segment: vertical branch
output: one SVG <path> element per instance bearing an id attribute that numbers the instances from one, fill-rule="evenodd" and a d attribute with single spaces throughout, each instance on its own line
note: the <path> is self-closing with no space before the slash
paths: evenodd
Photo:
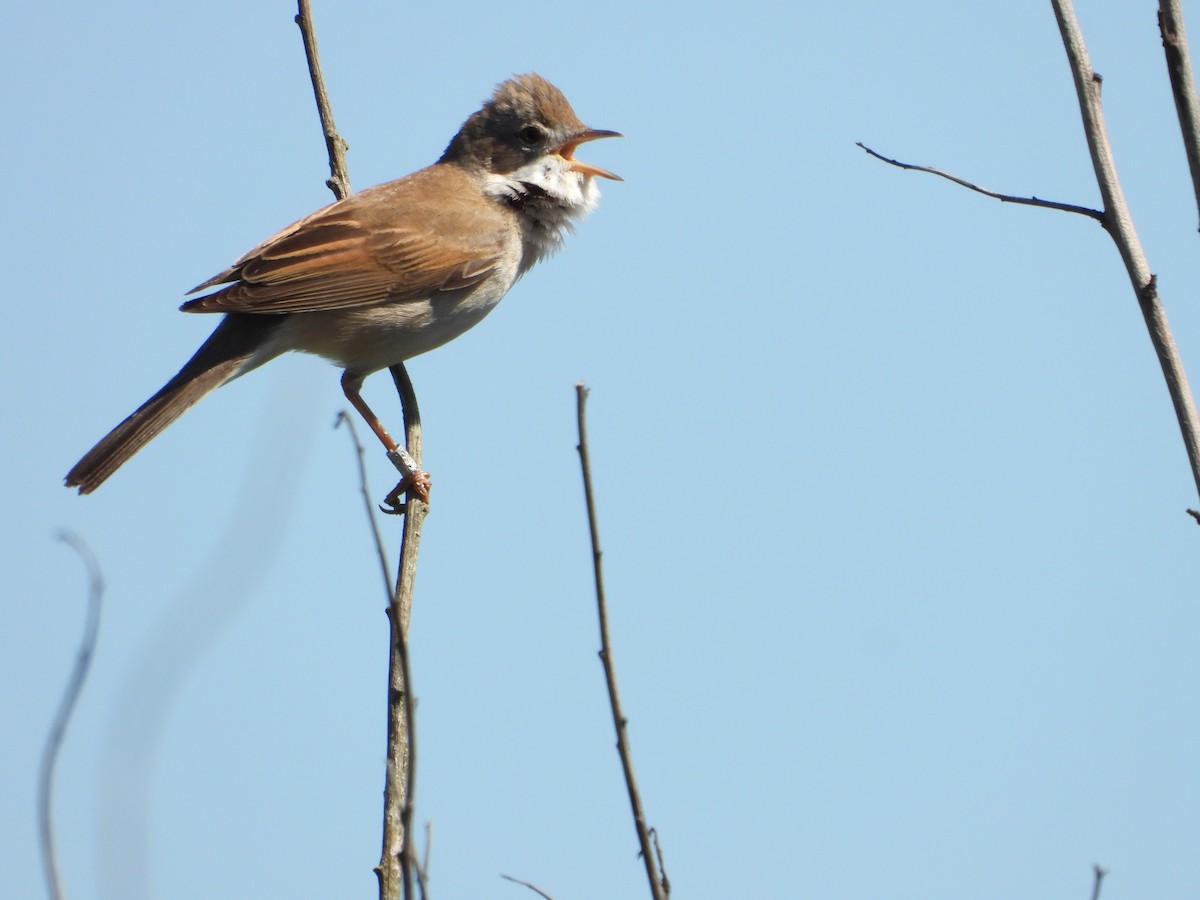
<path id="1" fill-rule="evenodd" d="M 98 562 L 86 544 L 72 533 L 64 532 L 59 538 L 72 547 L 82 558 L 89 577 L 89 588 L 85 624 L 74 666 L 46 740 L 39 773 L 38 805 L 39 831 L 42 857 L 48 892 L 52 900 L 60 900 L 64 896 L 59 875 L 54 840 L 53 817 L 53 782 L 58 754 L 64 741 L 67 728 L 86 679 L 97 642 L 102 599 L 105 586 Z"/>
<path id="2" fill-rule="evenodd" d="M 320 64 L 318 49 L 312 21 L 310 0 L 298 0 L 298 13 L 295 20 L 301 31 L 311 80 L 326 144 L 331 174 L 326 183 L 337 199 L 343 199 L 351 193 L 351 189 L 346 157 L 347 143 L 337 131 Z"/>
<path id="3" fill-rule="evenodd" d="M 405 508 L 405 519 L 396 588 L 388 609 L 391 639 L 389 659 L 389 683 L 383 850 L 377 870 L 381 900 L 411 896 L 414 854 L 411 843 L 416 761 L 414 712 L 407 641 L 421 532 L 428 507 L 410 492 Z M 419 468 L 422 454 L 420 414 L 414 390 L 404 365 L 398 364 L 390 369 L 403 406 L 407 448 Z"/>
<path id="4" fill-rule="evenodd" d="M 413 897 L 413 872 L 415 857 L 411 843 L 415 766 L 415 735 L 407 640 L 421 530 L 428 507 L 411 495 L 407 501 L 396 587 L 387 610 L 389 622 L 389 655 L 387 736 L 387 753 L 384 796 L 385 800 L 381 858 L 376 870 L 381 900 L 396 900 Z M 338 199 L 344 199 L 351 191 L 345 156 L 347 145 L 336 129 L 320 65 L 309 0 L 299 0 L 296 21 L 302 33 L 309 70 L 328 152 L 331 176 L 327 184 Z M 419 467 L 421 455 L 420 417 L 415 394 L 403 363 L 390 369 L 403 406 L 407 449 Z"/>
<path id="5" fill-rule="evenodd" d="M 644 863 L 652 897 L 656 900 L 664 900 L 669 894 L 669 884 L 652 843 L 633 769 L 632 757 L 627 734 L 627 721 L 620 700 L 610 641 L 597 516 L 595 507 L 586 430 L 585 406 L 589 390 L 581 383 L 576 385 L 577 403 L 577 417 L 579 441 L 577 448 L 580 458 L 592 552 L 601 643 L 600 658 L 603 666 L 617 741 L 617 747 L 623 770 L 640 847 L 640 854 Z"/>
<path id="6" fill-rule="evenodd" d="M 1106 131 L 1100 97 L 1101 79 L 1093 70 L 1071 0 L 1052 0 L 1063 43 L 1069 60 L 1089 149 L 1104 208 L 1104 226 L 1116 244 L 1134 289 L 1172 400 L 1197 489 L 1200 494 L 1200 422 L 1184 368 L 1157 291 L 1156 280 L 1150 270 L 1121 188 Z M 1189 510 L 1199 522 L 1200 512 Z"/>
<path id="7" fill-rule="evenodd" d="M 1166 59 L 1168 74 L 1176 107 L 1198 209 L 1200 211 L 1200 104 L 1198 100 L 1180 0 L 1160 0 L 1158 21 Z"/>

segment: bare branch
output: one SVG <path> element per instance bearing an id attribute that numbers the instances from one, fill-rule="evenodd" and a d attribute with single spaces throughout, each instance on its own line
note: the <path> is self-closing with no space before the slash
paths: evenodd
<path id="1" fill-rule="evenodd" d="M 602 560 L 587 439 L 585 408 L 589 389 L 580 382 L 576 385 L 577 405 L 577 418 L 579 441 L 577 448 L 580 458 L 591 544 L 601 644 L 600 657 L 603 666 L 617 740 L 617 748 L 623 770 L 640 847 L 640 854 L 644 863 L 652 897 L 656 900 L 664 900 L 669 894 L 669 883 L 661 866 L 661 858 L 652 845 L 633 768 L 632 755 L 627 736 L 627 720 L 621 705 L 609 634 L 607 608 L 603 579 Z"/>
<path id="2" fill-rule="evenodd" d="M 1026 197 L 1002 193 L 985 188 L 952 174 L 936 168 L 902 162 L 882 155 L 858 141 L 856 145 L 872 156 L 884 162 L 902 169 L 929 173 L 943 178 L 977 193 L 1006 202 L 1052 209 L 1079 214 L 1103 222 L 1103 214 L 1098 210 L 1078 205 L 1041 199 L 1036 197 Z"/>
<path id="3" fill-rule="evenodd" d="M 412 896 L 413 854 L 411 842 L 416 768 L 415 710 L 412 691 L 407 642 L 421 533 L 428 506 L 411 493 L 404 507 L 405 517 L 396 588 L 388 608 L 391 635 L 389 661 L 389 684 L 387 741 L 388 745 L 382 857 L 376 871 L 379 877 L 381 899 Z M 405 426 L 405 444 L 418 468 L 421 462 L 422 446 L 420 414 L 414 389 L 403 363 L 389 369 L 402 403 Z"/>
<path id="4" fill-rule="evenodd" d="M 546 900 L 554 900 L 550 895 L 531 883 L 502 873 L 500 877 L 509 881 L 526 887 L 533 891 Z"/>
<path id="5" fill-rule="evenodd" d="M 75 534 L 65 531 L 59 534 L 59 540 L 71 546 L 81 558 L 87 571 L 89 582 L 85 623 L 74 666 L 48 734 L 43 751 L 39 775 L 38 804 L 39 831 L 44 872 L 51 900 L 60 900 L 64 896 L 59 875 L 54 840 L 53 815 L 53 783 L 57 760 L 74 709 L 84 686 L 97 643 L 102 601 L 105 585 L 98 562 L 87 544 Z"/>
<path id="6" fill-rule="evenodd" d="M 1099 865 L 1094 863 L 1094 882 L 1091 900 L 1099 900 L 1102 882 L 1104 877 L 1109 873 Z"/>
<path id="7" fill-rule="evenodd" d="M 347 143 L 337 131 L 320 64 L 318 49 L 312 19 L 310 0 L 298 0 L 298 13 L 295 20 L 301 31 L 312 84 L 327 148 L 331 174 L 326 183 L 337 199 L 343 199 L 351 194 L 351 188 L 346 158 Z"/>
<path id="8" fill-rule="evenodd" d="M 1166 59 L 1167 69 L 1178 116 L 1198 209 L 1200 211 L 1200 104 L 1197 95 L 1180 0 L 1160 0 L 1158 21 Z"/>
<path id="9" fill-rule="evenodd" d="M 1178 421 L 1196 486 L 1200 493 L 1200 422 L 1185 371 L 1157 291 L 1156 279 L 1150 270 L 1120 185 L 1105 126 L 1100 94 L 1101 79 L 1093 70 L 1071 0 L 1051 0 L 1053 5 L 1075 85 L 1086 137 L 1098 185 L 1103 199 L 1105 228 L 1116 244 L 1139 302 L 1147 328 L 1165 378 Z"/>
<path id="10" fill-rule="evenodd" d="M 396 584 L 393 592 L 387 573 L 387 565 L 373 514 L 371 518 L 388 592 L 389 646 L 389 673 L 384 815 L 381 859 L 376 868 L 380 900 L 407 900 L 413 896 L 413 877 L 415 868 L 422 897 L 425 893 L 424 876 L 412 850 L 411 838 L 416 764 L 414 709 L 407 643 L 421 527 L 429 507 L 410 493 L 410 498 L 402 509 L 405 519 Z M 295 19 L 301 30 L 312 84 L 327 146 L 331 175 L 327 184 L 339 200 L 350 194 L 350 180 L 345 158 L 346 143 L 337 132 L 320 65 L 309 0 L 298 0 L 298 13 Z M 404 466 L 419 467 L 421 452 L 420 418 L 415 393 L 402 363 L 391 369 L 404 411 L 407 453 L 388 453 L 389 458 L 405 475 Z"/>

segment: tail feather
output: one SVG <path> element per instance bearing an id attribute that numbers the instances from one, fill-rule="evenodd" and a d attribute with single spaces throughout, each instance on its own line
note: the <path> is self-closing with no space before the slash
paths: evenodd
<path id="1" fill-rule="evenodd" d="M 264 343 L 282 317 L 231 314 L 227 316 L 183 368 L 160 390 L 94 446 L 68 473 L 65 480 L 66 486 L 78 488 L 80 494 L 91 493 L 139 450 L 205 395 L 238 373 Z"/>

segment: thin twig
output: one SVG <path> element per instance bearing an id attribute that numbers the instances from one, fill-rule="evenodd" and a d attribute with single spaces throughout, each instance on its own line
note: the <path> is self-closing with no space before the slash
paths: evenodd
<path id="1" fill-rule="evenodd" d="M 335 428 L 344 424 L 348 429 L 356 454 L 359 476 L 360 487 L 369 526 L 371 530 L 380 563 L 385 590 L 390 602 L 394 582 L 390 570 L 385 546 L 376 515 L 376 508 L 369 488 L 365 460 L 365 450 L 358 437 L 353 421 L 344 409 L 336 415 Z"/>
<path id="2" fill-rule="evenodd" d="M 1071 0 L 1052 0 L 1063 43 L 1069 60 L 1090 154 L 1104 206 L 1105 228 L 1116 244 L 1136 295 L 1172 400 L 1198 493 L 1200 489 L 1200 422 L 1185 371 L 1157 290 L 1156 280 L 1149 267 L 1121 188 L 1105 126 L 1100 94 L 1101 80 L 1092 67 Z M 1189 511 L 1200 523 L 1200 515 Z"/>
<path id="3" fill-rule="evenodd" d="M 585 408 L 589 389 L 580 382 L 576 385 L 577 405 L 577 418 L 579 441 L 577 448 L 580 458 L 591 545 L 601 644 L 599 655 L 603 666 L 617 740 L 617 749 L 621 761 L 636 829 L 652 897 L 656 900 L 665 900 L 669 893 L 669 882 L 661 871 L 660 857 L 653 849 L 635 776 L 627 732 L 628 721 L 621 706 L 614 663 L 612 657 L 602 566 L 602 553 L 600 545 L 587 439 Z"/>
<path id="4" fill-rule="evenodd" d="M 298 0 L 298 13 L 295 20 L 301 31 L 311 80 L 327 149 L 331 176 L 325 183 L 340 201 L 351 194 L 351 187 L 346 159 L 347 142 L 342 138 L 336 127 L 321 68 L 309 0 Z"/>
<path id="5" fill-rule="evenodd" d="M 1166 60 L 1168 74 L 1176 107 L 1198 209 L 1200 211 L 1200 103 L 1198 99 L 1180 0 L 1160 0 L 1158 19 Z"/>
<path id="6" fill-rule="evenodd" d="M 1099 900 L 1102 882 L 1104 877 L 1109 873 L 1099 865 L 1094 863 L 1094 882 L 1091 900 Z"/>
<path id="7" fill-rule="evenodd" d="M 65 531 L 58 535 L 59 540 L 69 545 L 81 558 L 87 571 L 89 582 L 85 623 L 74 666 L 46 739 L 39 772 L 38 811 L 41 851 L 48 892 L 52 900 L 60 900 L 64 896 L 59 875 L 54 839 L 53 816 L 53 783 L 57 760 L 74 709 L 84 686 L 97 643 L 102 601 L 105 588 L 102 572 L 94 555 L 86 543 L 75 534 Z"/>
<path id="8" fill-rule="evenodd" d="M 532 883 L 506 874 L 501 874 L 501 878 L 526 887 L 533 891 L 546 900 L 554 900 L 551 896 Z"/>
<path id="9" fill-rule="evenodd" d="M 936 168 L 908 163 L 884 156 L 861 142 L 855 144 L 872 156 L 886 163 L 902 169 L 927 173 L 943 178 L 977 193 L 1006 202 L 1064 211 L 1079 214 L 1103 222 L 1103 214 L 1098 210 L 1083 206 L 1055 201 L 1046 200 L 1035 197 L 1026 197 L 1002 193 L 982 187 L 953 174 Z"/>
<path id="10" fill-rule="evenodd" d="M 428 877 L 432 838 L 432 822 L 427 821 L 425 825 L 425 843 L 422 858 L 418 860 L 413 849 L 413 867 L 415 874 L 419 900 L 427 900 L 428 894 Z"/>

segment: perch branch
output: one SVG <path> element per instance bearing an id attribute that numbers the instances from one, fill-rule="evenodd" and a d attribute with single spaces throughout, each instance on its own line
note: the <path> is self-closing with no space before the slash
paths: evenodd
<path id="1" fill-rule="evenodd" d="M 412 496 L 404 507 L 405 518 L 395 591 L 388 589 L 389 655 L 387 733 L 387 756 L 385 774 L 385 801 L 381 858 L 376 870 L 381 900 L 396 900 L 413 897 L 413 855 L 411 839 L 415 769 L 414 709 L 407 646 L 407 638 L 421 529 L 428 506 Z M 303 38 L 308 66 L 328 153 L 331 176 L 327 184 L 339 200 L 351 193 L 345 154 L 348 145 L 336 130 L 320 64 L 309 0 L 299 0 L 296 21 Z M 420 460 L 420 422 L 415 393 L 402 363 L 391 369 L 403 407 L 408 452 L 417 466 Z M 399 467 L 398 456 L 389 453 L 389 458 Z"/>
<path id="2" fill-rule="evenodd" d="M 623 771 L 643 860 L 653 900 L 664 900 L 669 894 L 669 884 L 661 866 L 661 858 L 653 846 L 633 768 L 632 753 L 628 742 L 627 727 L 628 721 L 622 709 L 610 641 L 597 515 L 595 506 L 587 439 L 585 407 L 589 389 L 582 383 L 576 385 L 577 405 L 578 445 L 591 545 L 601 644 L 599 655 L 603 666 L 617 741 L 617 748 Z"/>
<path id="3" fill-rule="evenodd" d="M 1099 900 L 1102 882 L 1104 877 L 1109 873 L 1099 865 L 1094 863 L 1094 882 L 1091 900 Z"/>
<path id="4" fill-rule="evenodd" d="M 58 755 L 64 741 L 67 728 L 87 677 L 97 642 L 102 599 L 105 588 L 103 577 L 97 560 L 86 543 L 70 532 L 64 532 L 59 535 L 60 540 L 72 547 L 81 558 L 87 571 L 89 583 L 85 623 L 74 666 L 48 734 L 43 751 L 39 775 L 38 802 L 39 833 L 44 871 L 51 900 L 62 900 L 63 896 L 55 849 L 53 819 L 53 781 Z"/>
<path id="5" fill-rule="evenodd" d="M 1167 69 L 1178 116 L 1198 209 L 1200 211 L 1200 104 L 1197 95 L 1180 0 L 1160 0 L 1158 22 L 1166 59 Z"/>

